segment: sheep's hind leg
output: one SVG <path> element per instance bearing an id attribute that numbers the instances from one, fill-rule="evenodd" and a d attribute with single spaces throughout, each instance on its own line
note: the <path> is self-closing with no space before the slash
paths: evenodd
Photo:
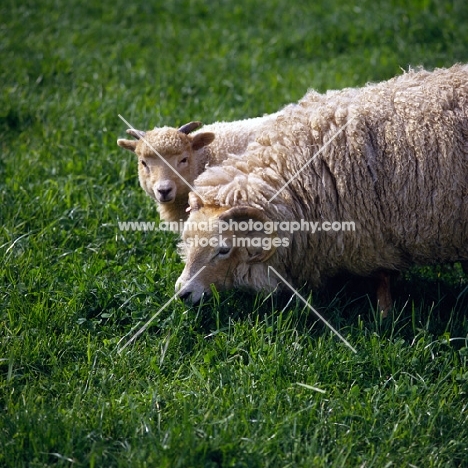
<path id="1" fill-rule="evenodd" d="M 461 264 L 463 270 L 466 276 L 467 274 L 468 276 L 468 261 L 462 261 Z"/>
<path id="2" fill-rule="evenodd" d="M 381 271 L 377 273 L 377 278 L 378 282 L 377 287 L 377 300 L 378 308 L 381 313 L 383 318 L 386 318 L 393 305 L 393 302 L 391 294 L 391 289 L 390 280 L 391 276 L 389 272 L 385 271 Z"/>

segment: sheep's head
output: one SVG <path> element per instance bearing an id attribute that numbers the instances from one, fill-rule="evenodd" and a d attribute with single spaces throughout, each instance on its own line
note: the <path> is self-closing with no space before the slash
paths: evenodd
<path id="1" fill-rule="evenodd" d="M 125 149 L 134 152 L 138 157 L 138 168 L 140 184 L 145 191 L 160 204 L 168 204 L 176 202 L 182 203 L 187 201 L 190 186 L 198 175 L 200 168 L 205 163 L 198 160 L 200 156 L 197 152 L 212 142 L 216 136 L 210 132 L 200 132 L 193 135 L 189 133 L 201 126 L 201 122 L 191 122 L 177 129 L 169 127 L 156 128 L 147 132 L 131 129 L 126 131 L 138 140 L 118 139 L 117 144 Z"/>
<path id="2" fill-rule="evenodd" d="M 210 295 L 210 285 L 214 284 L 218 290 L 225 290 L 237 287 L 254 290 L 273 290 L 277 284 L 274 278 L 269 277 L 267 261 L 275 252 L 279 239 L 273 229 L 268 229 L 267 223 L 272 224 L 261 209 L 245 206 L 223 207 L 215 205 L 204 205 L 200 198 L 191 192 L 189 197 L 190 205 L 190 215 L 185 224 L 182 240 L 179 246 L 181 255 L 187 264 L 176 284 L 176 290 L 181 298 L 188 302 L 198 303 L 204 294 Z"/>

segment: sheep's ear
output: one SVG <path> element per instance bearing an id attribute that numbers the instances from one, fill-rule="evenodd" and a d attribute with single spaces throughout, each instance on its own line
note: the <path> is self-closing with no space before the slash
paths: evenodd
<path id="1" fill-rule="evenodd" d="M 130 151 L 135 152 L 136 148 L 138 142 L 137 141 L 121 139 L 118 139 L 117 142 L 118 145 L 125 149 Z"/>
<path id="2" fill-rule="evenodd" d="M 254 246 L 250 245 L 247 249 L 249 257 L 246 262 L 247 264 L 262 263 L 269 259 L 276 251 L 276 247 L 270 244 L 270 249 L 265 249 L 261 246 Z M 256 235 L 259 239 L 262 238 L 271 237 L 264 234 L 261 236 Z"/>
<path id="3" fill-rule="evenodd" d="M 194 122 L 190 122 L 182 126 L 178 129 L 178 131 L 183 133 L 188 134 L 192 132 L 202 126 L 202 122 L 198 121 L 192 121 Z"/>
<path id="4" fill-rule="evenodd" d="M 200 210 L 203 206 L 203 200 L 194 192 L 189 192 L 189 207 L 186 211 L 196 211 Z"/>
<path id="5" fill-rule="evenodd" d="M 193 150 L 198 150 L 212 143 L 215 138 L 215 134 L 214 134 L 210 132 L 206 132 L 202 133 L 197 134 L 193 137 L 191 145 Z"/>
<path id="6" fill-rule="evenodd" d="M 263 239 L 270 238 L 274 238 L 276 234 L 274 232 L 267 234 L 264 229 L 262 230 L 253 230 L 244 234 L 244 237 L 249 237 L 251 241 L 250 245 L 246 248 L 248 255 L 247 264 L 260 263 L 264 262 L 270 258 L 275 253 L 276 249 L 271 243 L 271 239 L 267 244 L 271 247 L 268 249 L 262 248 L 265 244 Z M 252 220 L 255 222 L 260 221 L 264 227 L 266 222 L 270 221 L 263 211 L 252 207 L 244 206 L 237 206 L 228 210 L 221 215 L 220 215 L 219 219 L 224 221 L 231 220 L 238 222 Z"/>

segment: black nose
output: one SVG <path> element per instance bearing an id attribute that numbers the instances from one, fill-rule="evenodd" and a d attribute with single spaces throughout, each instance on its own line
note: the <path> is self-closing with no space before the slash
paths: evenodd
<path id="1" fill-rule="evenodd" d="M 160 194 L 162 198 L 167 198 L 167 197 L 170 193 L 172 190 L 172 188 L 167 188 L 169 189 L 158 189 L 158 193 Z"/>
<path id="2" fill-rule="evenodd" d="M 189 291 L 185 291 L 187 292 L 184 292 L 180 294 L 179 293 L 179 297 L 184 301 L 187 301 L 189 298 L 191 294 L 191 292 Z"/>

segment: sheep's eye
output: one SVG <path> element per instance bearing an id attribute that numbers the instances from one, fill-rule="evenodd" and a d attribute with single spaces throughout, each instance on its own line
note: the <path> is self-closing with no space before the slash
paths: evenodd
<path id="1" fill-rule="evenodd" d="M 147 170 L 148 168 L 148 163 L 147 165 L 146 161 L 142 160 L 141 161 L 142 166 L 146 168 Z"/>
<path id="2" fill-rule="evenodd" d="M 182 159 L 179 163 L 179 164 L 186 163 L 188 161 L 188 157 L 186 157 Z"/>

